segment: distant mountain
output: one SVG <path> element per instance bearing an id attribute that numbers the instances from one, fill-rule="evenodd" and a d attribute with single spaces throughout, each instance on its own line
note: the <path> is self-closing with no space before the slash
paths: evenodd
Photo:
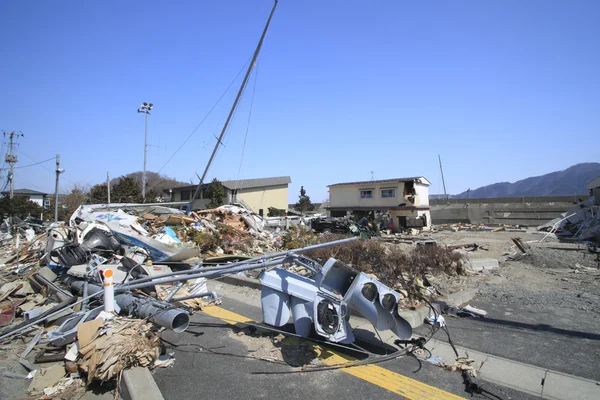
<path id="1" fill-rule="evenodd" d="M 147 179 L 147 190 L 149 191 L 153 190 L 157 193 L 161 194 L 163 190 L 178 186 L 190 185 L 188 183 L 179 181 L 174 178 L 170 178 L 165 175 L 150 171 L 146 171 Z M 126 177 L 133 177 L 140 186 L 141 187 L 142 182 L 142 178 L 143 172 L 139 171 L 123 175 Z M 120 177 L 119 177 L 111 180 L 112 185 L 113 184 L 117 183 Z"/>
<path id="2" fill-rule="evenodd" d="M 563 195 L 586 194 L 588 193 L 586 186 L 593 179 L 600 176 L 600 163 L 580 163 L 572 166 L 562 171 L 558 171 L 535 177 L 531 177 L 511 183 L 507 182 L 496 183 L 478 188 L 470 191 L 469 198 L 489 198 L 510 197 L 533 196 L 552 196 Z M 454 196 L 454 198 L 467 198 L 467 191 Z"/>

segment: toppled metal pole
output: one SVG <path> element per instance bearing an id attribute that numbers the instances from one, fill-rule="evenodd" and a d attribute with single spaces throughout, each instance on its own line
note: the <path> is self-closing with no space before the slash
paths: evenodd
<path id="1" fill-rule="evenodd" d="M 323 243 L 302 248 L 284 251 L 276 253 L 261 256 L 238 262 L 212 267 L 201 268 L 200 272 L 218 271 L 252 263 L 261 262 L 265 260 L 276 258 L 281 258 L 290 255 L 290 254 L 301 253 L 328 247 L 350 243 L 360 239 L 356 237 Z M 129 284 L 137 284 L 156 280 L 172 276 L 176 276 L 196 274 L 198 270 L 196 269 L 188 269 L 190 270 L 185 270 L 162 274 L 130 281 Z M 115 291 L 119 289 L 120 285 L 115 287 Z M 189 277 L 185 279 L 194 279 Z"/>
<path id="2" fill-rule="evenodd" d="M 23 331 L 24 331 L 34 325 L 44 321 L 63 312 L 66 308 L 75 306 L 89 300 L 103 293 L 100 291 L 80 300 L 68 304 L 62 307 L 58 308 L 58 306 L 35 318 L 27 321 L 27 324 L 21 326 L 21 325 L 5 333 L 0 336 L 0 341 L 4 340 L 4 339 Z M 71 299 L 77 299 L 76 297 Z"/>

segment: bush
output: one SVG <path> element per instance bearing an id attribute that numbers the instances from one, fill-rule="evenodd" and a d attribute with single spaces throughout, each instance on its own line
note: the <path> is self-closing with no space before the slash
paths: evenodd
<path id="1" fill-rule="evenodd" d="M 312 251 L 305 254 L 311 258 L 318 259 L 323 263 L 332 257 L 352 266 L 356 270 L 374 275 L 383 283 L 392 288 L 399 289 L 405 289 L 411 297 L 418 297 L 419 290 L 426 279 L 427 274 L 437 275 L 444 273 L 451 275 L 462 273 L 462 255 L 450 250 L 443 246 L 431 245 L 415 246 L 407 251 L 396 245 L 391 245 L 375 240 L 359 240 L 351 243 Z M 316 242 L 327 242 L 347 238 L 342 235 L 322 235 Z"/>

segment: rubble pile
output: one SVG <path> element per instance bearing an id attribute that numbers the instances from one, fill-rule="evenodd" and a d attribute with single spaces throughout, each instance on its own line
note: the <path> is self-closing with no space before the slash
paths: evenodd
<path id="1" fill-rule="evenodd" d="M 596 205 L 594 195 L 585 201 L 582 201 L 577 205 L 570 209 L 559 217 L 539 227 L 538 231 L 546 231 L 549 235 L 554 234 L 560 239 L 578 242 L 588 242 L 591 244 L 600 245 L 600 206 Z"/>

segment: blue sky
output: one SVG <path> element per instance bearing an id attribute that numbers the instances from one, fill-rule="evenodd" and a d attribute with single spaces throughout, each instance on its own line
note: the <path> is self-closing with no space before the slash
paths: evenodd
<path id="1" fill-rule="evenodd" d="M 327 184 L 350 181 L 376 179 L 423 175 L 432 182 L 431 193 L 443 192 L 437 157 L 441 153 L 448 192 L 453 193 L 500 181 L 511 181 L 559 170 L 580 162 L 599 161 L 600 122 L 600 2 L 596 1 L 374 1 L 280 1 L 250 83 L 208 176 L 228 179 L 291 175 L 290 201 L 295 201 L 301 184 L 315 202 L 327 198 Z M 202 172 L 241 80 L 241 75 L 199 129 L 168 165 L 162 166 L 193 131 L 250 58 L 271 9 L 272 1 L 98 1 L 0 1 L 0 130 L 24 132 L 16 152 L 21 166 L 61 154 L 63 185 L 102 182 L 108 170 L 112 177 L 143 169 L 144 119 L 135 109 L 145 100 L 155 104 L 149 127 L 148 169 L 188 182 Z M 53 162 L 16 170 L 14 186 L 52 192 L 54 187 Z M 246 129 L 248 134 L 242 159 Z"/>

